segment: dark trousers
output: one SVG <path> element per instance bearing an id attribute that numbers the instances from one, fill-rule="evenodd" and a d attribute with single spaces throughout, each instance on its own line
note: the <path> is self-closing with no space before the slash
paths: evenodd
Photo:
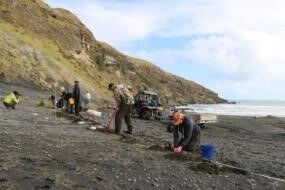
<path id="1" fill-rule="evenodd" d="M 200 129 L 195 133 L 193 133 L 193 135 L 190 141 L 187 146 L 184 147 L 183 150 L 188 151 L 194 153 L 199 153 L 200 151 L 200 143 L 201 135 L 201 131 Z"/>
<path id="2" fill-rule="evenodd" d="M 80 110 L 81 112 L 81 106 L 79 100 L 76 100 L 75 98 L 75 104 L 74 105 L 75 111 L 75 115 L 77 115 L 78 117 Z"/>
<path id="3" fill-rule="evenodd" d="M 73 112 L 74 108 L 74 105 L 72 105 L 68 103 L 67 102 L 66 108 L 66 112 L 72 114 L 73 114 L 74 110 Z"/>
<path id="4" fill-rule="evenodd" d="M 125 121 L 129 132 L 132 132 L 132 127 L 133 129 L 131 119 L 132 108 L 132 105 L 120 105 L 117 112 L 116 111 L 115 122 L 115 133 L 120 133 L 121 131 L 122 121 L 123 117 Z"/>
<path id="5" fill-rule="evenodd" d="M 7 104 L 9 103 L 4 102 L 3 103 L 6 108 L 10 108 L 15 109 L 16 103 L 15 102 L 11 103 Z"/>

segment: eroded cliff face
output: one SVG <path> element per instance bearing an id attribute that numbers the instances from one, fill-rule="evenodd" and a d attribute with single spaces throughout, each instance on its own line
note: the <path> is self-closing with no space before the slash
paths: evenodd
<path id="1" fill-rule="evenodd" d="M 177 76 L 165 72 L 149 62 L 124 55 L 107 44 L 96 40 L 92 34 L 77 17 L 68 11 L 63 9 L 53 9 L 40 0 L 0 0 L 0 40 L 1 44 L 0 51 L 0 79 L 9 82 L 24 84 L 25 82 L 46 89 L 50 89 L 63 85 L 71 87 L 75 78 L 79 78 L 83 87 L 95 94 L 98 100 L 111 100 L 111 93 L 107 91 L 108 82 L 125 83 L 132 85 L 135 92 L 141 89 L 151 89 L 159 93 L 162 104 L 187 103 L 212 103 L 225 102 L 217 94 L 192 81 L 189 81 Z"/>

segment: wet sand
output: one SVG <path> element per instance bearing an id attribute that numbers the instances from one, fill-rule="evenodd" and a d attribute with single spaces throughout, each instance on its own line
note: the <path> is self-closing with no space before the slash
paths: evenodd
<path id="1" fill-rule="evenodd" d="M 92 118 L 86 120 L 87 115 L 83 114 L 80 120 L 85 122 L 80 125 L 77 118 L 60 114 L 55 114 L 55 110 L 36 107 L 38 97 L 44 95 L 36 90 L 21 88 L 21 92 L 25 95 L 21 103 L 16 110 L 8 110 L 0 105 L 0 139 L 1 143 L 0 152 L 0 189 L 81 189 L 285 189 L 285 182 L 256 175 L 250 172 L 254 172 L 285 180 L 285 119 L 268 116 L 259 118 L 251 117 L 219 116 L 219 122 L 207 125 L 202 132 L 202 143 L 211 143 L 217 148 L 216 156 L 213 161 L 241 168 L 242 170 L 219 166 L 212 162 L 201 160 L 199 156 L 186 153 L 177 155 L 168 150 L 168 145 L 172 140 L 172 134 L 166 132 L 166 121 L 147 121 L 139 119 L 134 119 L 134 134 L 121 136 L 99 130 L 87 130 L 86 128 L 102 123 L 106 123 L 107 112 L 103 118 Z M 1 83 L 1 95 L 11 89 Z"/>

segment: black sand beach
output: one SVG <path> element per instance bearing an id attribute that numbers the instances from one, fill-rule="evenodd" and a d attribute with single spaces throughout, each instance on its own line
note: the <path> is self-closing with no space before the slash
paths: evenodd
<path id="1" fill-rule="evenodd" d="M 207 125 L 202 134 L 202 143 L 209 143 L 215 145 L 217 152 L 214 162 L 205 161 L 194 155 L 187 153 L 180 155 L 175 155 L 167 149 L 167 144 L 172 141 L 172 134 L 166 132 L 165 122 L 149 121 L 134 119 L 134 136 L 120 136 L 106 132 L 89 130 L 85 128 L 96 125 L 86 119 L 82 125 L 75 118 L 55 116 L 55 110 L 37 107 L 38 100 L 43 94 L 31 89 L 22 88 L 18 90 L 24 95 L 16 110 L 6 110 L 2 104 L 0 108 L 0 139 L 1 143 L 0 152 L 0 189 L 61 189 L 158 189 L 285 189 L 285 181 L 273 179 L 253 174 L 253 172 L 285 180 L 285 119 L 270 116 L 257 118 L 253 117 L 220 116 L 218 123 Z M 1 96 L 12 88 L 1 84 Z M 227 164 L 241 169 L 221 167 L 213 162 Z M 97 122 L 106 122 L 98 117 Z"/>

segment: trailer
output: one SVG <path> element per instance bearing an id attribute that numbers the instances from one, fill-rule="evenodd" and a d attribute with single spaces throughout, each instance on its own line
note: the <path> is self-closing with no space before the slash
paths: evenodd
<path id="1" fill-rule="evenodd" d="M 132 117 L 134 117 L 138 116 L 143 119 L 148 120 L 149 120 L 152 118 L 156 119 L 157 120 L 161 120 L 162 116 L 163 107 L 162 106 L 159 102 L 158 99 L 158 94 L 155 92 L 147 90 L 144 90 L 144 91 L 137 92 L 139 93 L 134 97 L 134 102 L 135 100 L 132 110 Z"/>
<path id="2" fill-rule="evenodd" d="M 191 111 L 186 110 L 185 109 L 184 114 L 187 116 L 191 117 L 201 128 L 206 127 L 204 126 L 208 123 L 214 123 L 218 122 L 218 116 L 217 114 L 207 113 L 199 113 Z"/>
<path id="3" fill-rule="evenodd" d="M 218 116 L 217 114 L 209 113 L 200 113 L 196 112 L 192 109 L 191 109 L 187 106 L 178 106 L 174 108 L 176 109 L 175 110 L 179 111 L 183 113 L 187 116 L 192 118 L 194 122 L 198 124 L 201 128 L 206 127 L 204 126 L 208 123 L 214 123 L 218 122 Z"/>

